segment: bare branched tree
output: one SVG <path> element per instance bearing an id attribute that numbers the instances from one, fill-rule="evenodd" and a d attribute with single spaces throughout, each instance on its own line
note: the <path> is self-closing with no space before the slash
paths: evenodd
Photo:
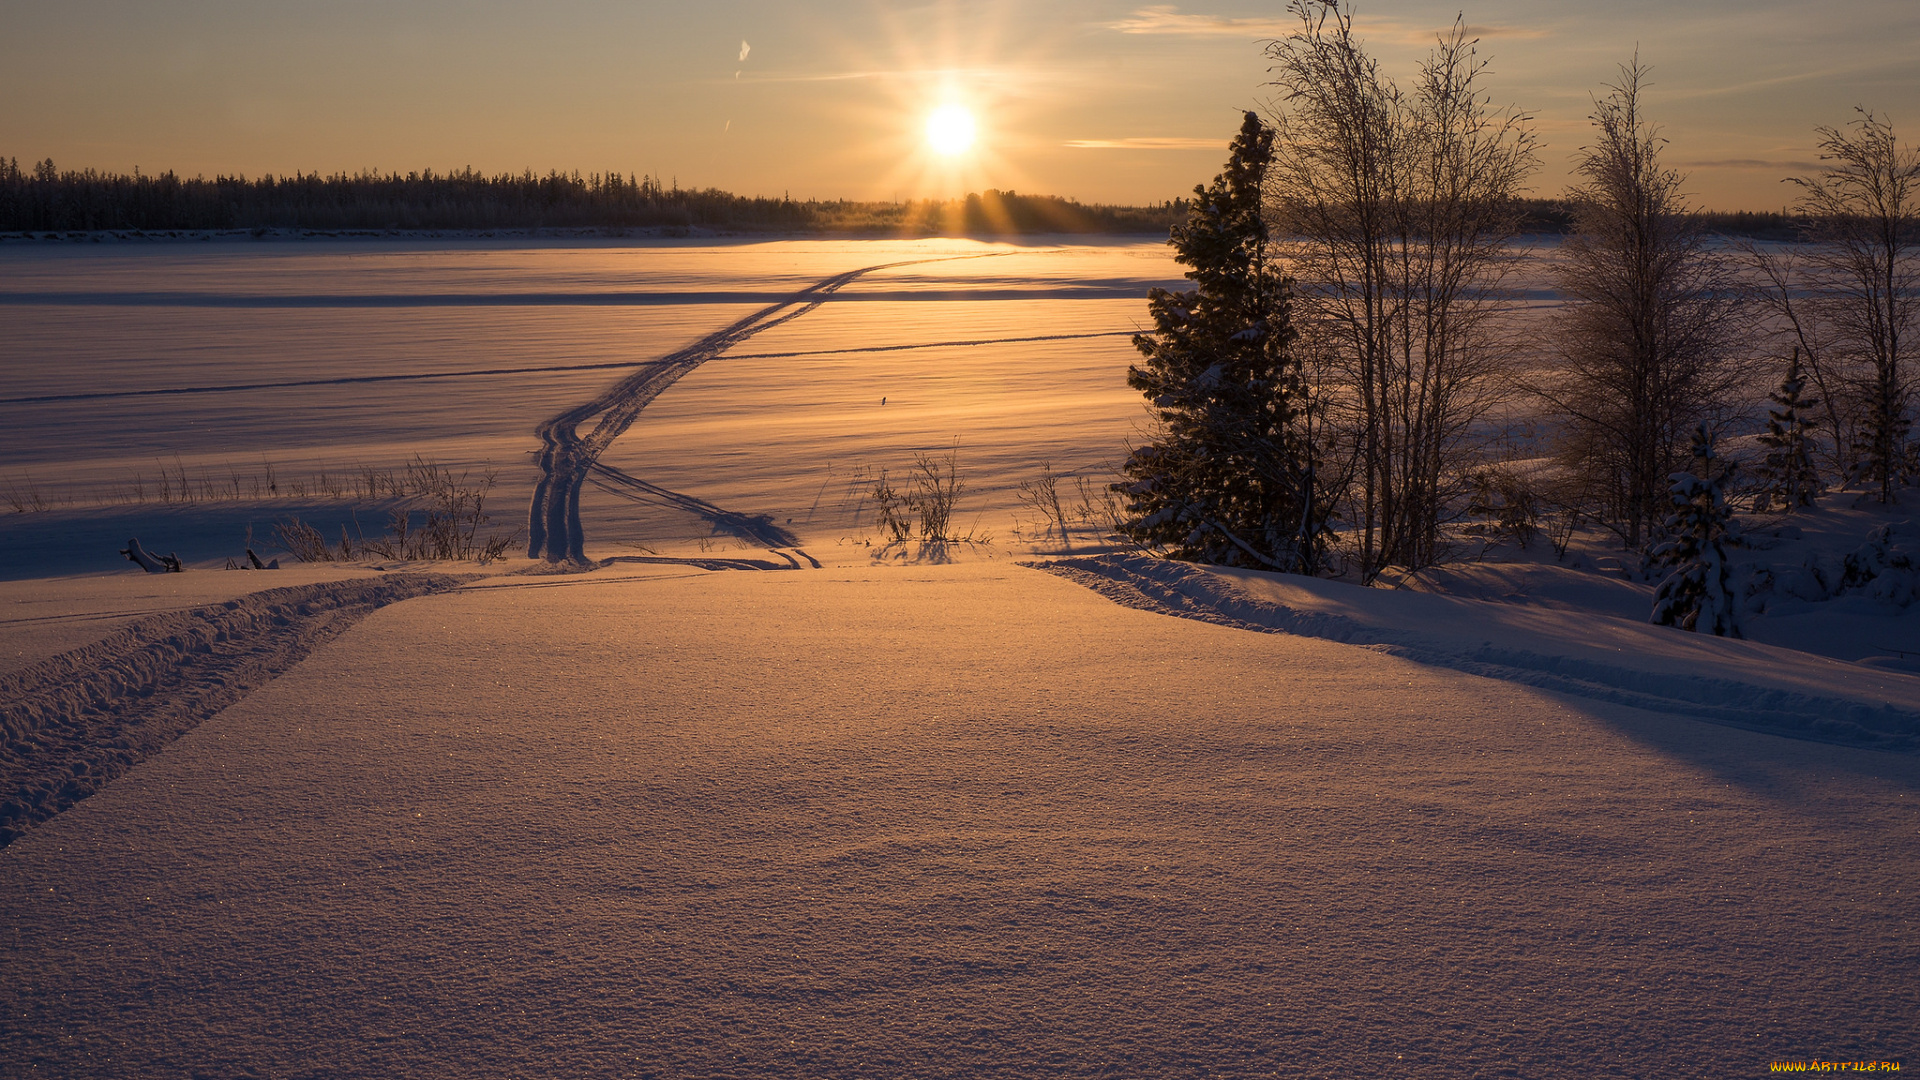
<path id="1" fill-rule="evenodd" d="M 1822 347 L 1818 356 L 1804 340 L 1810 367 L 1830 403 L 1841 391 L 1851 406 L 1851 442 L 1840 444 L 1856 477 L 1874 485 L 1879 502 L 1894 502 L 1896 487 L 1912 470 L 1907 460 L 1908 411 L 1913 393 L 1909 364 L 1915 354 L 1920 318 L 1920 247 L 1916 247 L 1916 214 L 1920 212 L 1920 150 L 1898 144 L 1891 122 L 1863 109 L 1848 128 L 1819 128 L 1821 157 L 1830 163 L 1818 176 L 1791 178 L 1801 191 L 1797 209 L 1806 218 L 1808 246 L 1803 257 L 1811 296 L 1796 307 L 1793 289 L 1780 287 L 1778 305 L 1789 317 L 1789 324 Z M 1823 370 L 1843 385 L 1827 386 Z"/>
<path id="2" fill-rule="evenodd" d="M 1643 548 L 1669 511 L 1669 477 L 1689 460 L 1690 432 L 1717 419 L 1743 377 L 1736 349 L 1738 323 L 1745 311 L 1731 267 L 1708 246 L 1708 236 L 1686 205 L 1681 174 L 1660 164 L 1662 140 L 1639 106 L 1648 71 L 1635 60 L 1590 115 L 1597 137 L 1575 160 L 1582 184 L 1570 192 L 1576 228 L 1564 245 L 1555 283 L 1566 298 L 1554 343 L 1564 364 L 1555 380 L 1541 390 L 1567 427 L 1562 456 L 1603 517 L 1631 548 Z"/>
<path id="3" fill-rule="evenodd" d="M 1517 197 L 1537 162 L 1528 119 L 1512 109 L 1494 109 L 1480 89 L 1487 67 L 1458 20 L 1423 63 L 1409 93 L 1385 77 L 1354 35 L 1351 11 L 1336 0 L 1293 0 L 1300 28 L 1267 49 L 1281 101 L 1269 195 L 1279 229 L 1297 238 L 1300 321 L 1310 349 L 1326 363 L 1338 391 L 1329 404 L 1355 462 L 1351 505 L 1360 575 L 1368 580 L 1386 565 L 1422 568 L 1440 557 L 1439 523 L 1463 475 L 1459 462 L 1469 431 L 1496 400 L 1502 356 L 1490 323 L 1502 280 L 1511 264 L 1506 244 L 1518 231 Z"/>

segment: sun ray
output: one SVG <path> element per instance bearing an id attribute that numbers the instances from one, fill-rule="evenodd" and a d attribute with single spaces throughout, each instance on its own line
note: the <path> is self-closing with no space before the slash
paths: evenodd
<path id="1" fill-rule="evenodd" d="M 883 31 L 883 51 L 874 52 L 845 40 L 821 42 L 825 48 L 842 50 L 841 67 L 863 73 L 858 91 L 840 96 L 834 111 L 847 137 L 824 150 L 851 175 L 863 176 L 865 193 L 877 198 L 950 199 L 990 189 L 1021 190 L 1032 187 L 1031 178 L 1017 162 L 1033 141 L 1019 134 L 1030 128 L 1045 97 L 1042 59 L 1052 46 L 1046 41 L 1009 42 L 1005 25 L 1014 0 L 981 0 L 963 5 L 956 0 L 933 0 L 908 11 L 886 3 L 877 12 Z"/>

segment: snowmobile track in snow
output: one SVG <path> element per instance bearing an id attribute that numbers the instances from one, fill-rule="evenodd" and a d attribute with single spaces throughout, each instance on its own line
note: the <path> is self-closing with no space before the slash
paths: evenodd
<path id="1" fill-rule="evenodd" d="M 1000 253 L 896 261 L 852 270 L 825 279 L 790 295 L 622 379 L 596 398 L 544 422 L 537 430 L 544 444 L 539 460 L 542 473 L 529 507 L 529 557 L 584 567 L 591 565 L 585 555 L 579 502 L 581 489 L 607 447 L 630 427 L 644 407 L 685 375 L 739 343 L 814 310 L 845 285 L 875 271 L 923 263 L 997 257 Z M 576 429 L 598 415 L 600 421 L 583 437 Z"/>
<path id="2" fill-rule="evenodd" d="M 246 696 L 376 610 L 394 602 L 457 588 L 466 579 L 444 575 L 396 575 L 269 589 L 220 603 L 148 617 L 124 627 L 104 639 L 0 678 L 0 849 L 27 830 L 88 796 L 202 722 Z"/>

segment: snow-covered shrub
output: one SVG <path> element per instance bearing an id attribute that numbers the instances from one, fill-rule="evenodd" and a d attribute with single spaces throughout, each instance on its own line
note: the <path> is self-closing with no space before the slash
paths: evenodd
<path id="1" fill-rule="evenodd" d="M 1912 604 L 1920 593 L 1920 577 L 1916 577 L 1916 552 L 1896 540 L 1898 535 L 1892 525 L 1882 525 L 1872 530 L 1861 547 L 1845 556 L 1840 588 L 1902 607 Z"/>
<path id="2" fill-rule="evenodd" d="M 1774 592 L 1802 601 L 1818 602 L 1830 599 L 1834 592 L 1833 584 L 1835 577 L 1830 569 L 1823 569 L 1823 560 L 1817 555 L 1809 555 L 1800 567 L 1783 569 L 1771 575 Z"/>
<path id="3" fill-rule="evenodd" d="M 1710 432 L 1703 426 L 1696 429 L 1693 446 L 1694 470 L 1671 474 L 1670 493 L 1675 510 L 1665 521 L 1666 540 L 1649 552 L 1656 563 L 1669 571 L 1657 587 L 1651 622 L 1692 631 L 1703 631 L 1722 636 L 1740 637 L 1736 617 L 1736 597 L 1732 586 L 1726 546 L 1737 542 L 1739 530 L 1721 491 L 1730 469 L 1719 469 Z"/>

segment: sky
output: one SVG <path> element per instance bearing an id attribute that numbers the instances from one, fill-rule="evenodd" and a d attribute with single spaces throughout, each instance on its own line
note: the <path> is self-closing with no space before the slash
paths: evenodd
<path id="1" fill-rule="evenodd" d="M 0 0 L 0 155 L 76 168 L 211 175 L 421 169 L 650 173 L 674 184 L 798 198 L 902 199 L 998 188 L 1109 203 L 1148 204 L 1183 195 L 1218 171 L 1242 110 L 1275 106 L 1263 45 L 1296 25 L 1281 2 L 1150 4 L 1099 0 L 551 0 L 538 4 L 483 0 L 252 0 Z M 1462 15 L 1489 61 L 1488 93 L 1532 116 L 1543 145 L 1533 194 L 1551 197 L 1566 186 L 1593 99 L 1636 52 L 1653 73 L 1643 98 L 1696 205 L 1723 209 L 1779 209 L 1792 195 L 1782 178 L 1817 168 L 1816 127 L 1846 124 L 1860 105 L 1889 116 L 1908 142 L 1920 133 L 1920 2 L 1889 0 L 1817 5 L 1785 0 L 1474 0 L 1471 6 L 1376 0 L 1356 5 L 1356 27 L 1389 76 L 1408 84 L 1437 32 Z M 941 154 L 928 143 L 927 117 L 945 105 L 967 109 L 977 130 L 968 150 Z"/>

